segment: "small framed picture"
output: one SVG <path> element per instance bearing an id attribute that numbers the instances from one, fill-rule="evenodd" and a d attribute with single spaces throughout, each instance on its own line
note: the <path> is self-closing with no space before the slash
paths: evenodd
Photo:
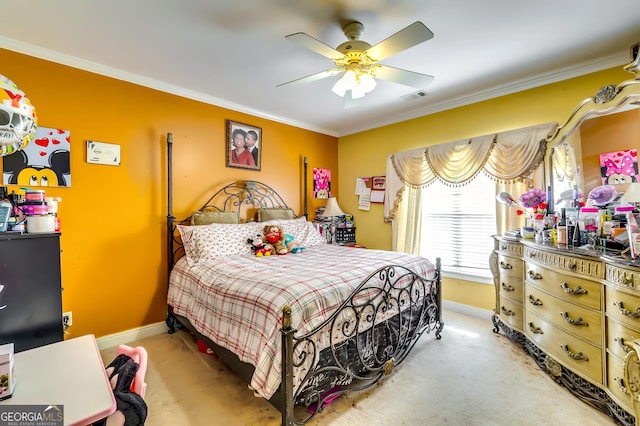
<path id="1" fill-rule="evenodd" d="M 261 171 L 262 137 L 262 129 L 252 125 L 226 120 L 226 167 L 240 168 Z"/>
<path id="2" fill-rule="evenodd" d="M 386 176 L 373 176 L 372 179 L 372 190 L 384 190 L 386 187 Z"/>

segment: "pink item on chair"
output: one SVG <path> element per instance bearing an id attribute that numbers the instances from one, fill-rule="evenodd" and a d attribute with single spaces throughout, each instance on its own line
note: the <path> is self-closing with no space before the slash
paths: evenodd
<path id="1" fill-rule="evenodd" d="M 143 346 L 139 346 L 134 348 L 124 345 L 119 345 L 117 349 L 117 355 L 122 354 L 129 356 L 133 361 L 139 364 L 139 368 L 135 375 L 131 385 L 131 391 L 136 393 L 144 399 L 146 388 L 146 383 L 144 382 L 147 366 L 147 353 Z"/>

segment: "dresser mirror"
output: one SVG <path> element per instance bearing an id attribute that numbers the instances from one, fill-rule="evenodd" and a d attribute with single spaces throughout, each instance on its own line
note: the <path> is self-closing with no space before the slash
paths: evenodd
<path id="1" fill-rule="evenodd" d="M 593 188 L 603 184 L 603 171 L 600 164 L 600 154 L 622 151 L 633 149 L 640 150 L 640 55 L 638 55 L 639 43 L 631 47 L 632 62 L 623 68 L 636 76 L 617 85 L 611 84 L 600 89 L 594 97 L 586 99 L 576 106 L 566 122 L 547 138 L 547 152 L 545 162 L 545 173 L 547 185 L 551 186 L 553 197 L 550 201 L 555 210 L 565 206 L 567 201 L 573 199 L 573 191 L 576 186 L 585 199 Z M 620 180 L 613 169 L 605 183 L 615 185 L 617 192 L 624 192 L 628 184 L 624 177 Z"/>

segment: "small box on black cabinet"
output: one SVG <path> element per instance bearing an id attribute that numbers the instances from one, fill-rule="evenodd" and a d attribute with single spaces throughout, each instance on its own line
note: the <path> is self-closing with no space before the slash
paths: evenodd
<path id="1" fill-rule="evenodd" d="M 14 363 L 14 343 L 7 343 L 9 344 L 0 345 L 0 400 L 6 399 L 11 397 L 15 388 Z"/>
<path id="2" fill-rule="evenodd" d="M 343 245 L 356 242 L 355 232 L 357 227 L 337 227 L 336 232 L 335 239 L 337 244 Z"/>

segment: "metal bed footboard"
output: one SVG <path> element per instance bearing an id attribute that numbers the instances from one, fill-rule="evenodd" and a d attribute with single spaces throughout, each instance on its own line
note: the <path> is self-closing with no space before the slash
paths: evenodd
<path id="1" fill-rule="evenodd" d="M 282 425 L 305 425 L 330 402 L 337 396 L 373 386 L 403 361 L 423 334 L 434 332 L 436 339 L 440 339 L 443 327 L 441 301 L 440 259 L 436 258 L 435 276 L 431 279 L 425 279 L 403 266 L 393 265 L 382 267 L 367 277 L 333 315 L 309 333 L 298 335 L 291 325 L 291 311 L 289 307 L 283 307 L 282 350 L 282 377 L 281 390 L 284 394 L 285 407 L 282 411 Z M 294 412 L 296 403 L 314 407 L 300 418 L 300 411 Z M 317 343 L 323 334 L 332 344 L 321 352 Z M 293 383 L 295 378 L 300 382 L 297 386 Z M 385 317 L 381 322 L 378 317 Z"/>

